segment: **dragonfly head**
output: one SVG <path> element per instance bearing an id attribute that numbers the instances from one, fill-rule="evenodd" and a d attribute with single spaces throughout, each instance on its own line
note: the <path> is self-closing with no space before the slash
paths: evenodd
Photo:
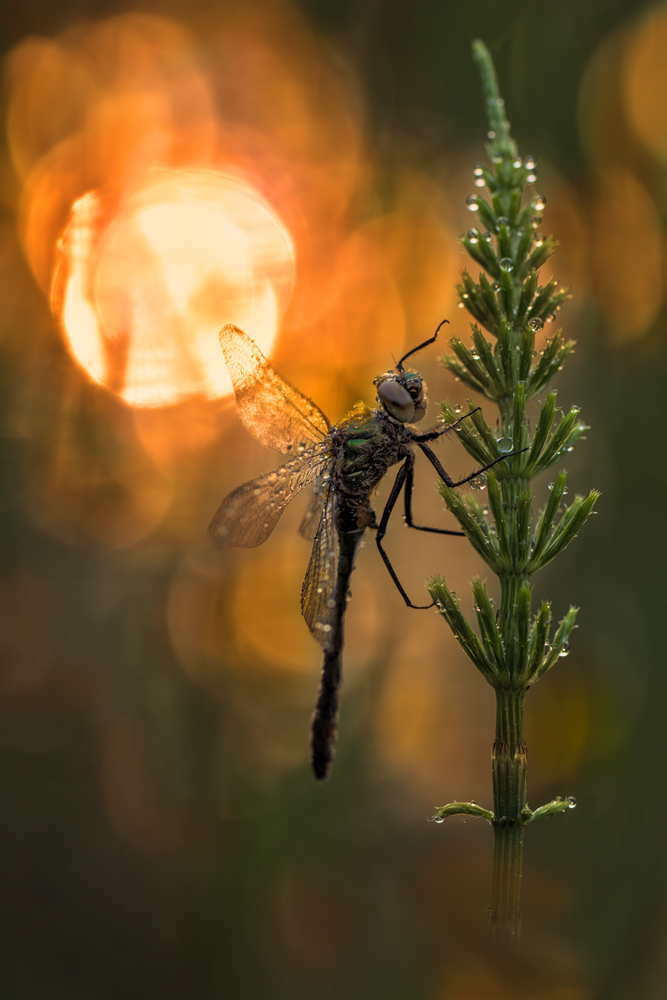
<path id="1" fill-rule="evenodd" d="M 380 375 L 374 380 L 374 384 L 377 388 L 377 400 L 388 414 L 403 423 L 415 423 L 421 420 L 425 415 L 428 401 L 426 385 L 421 377 L 416 371 L 408 370 L 392 371 Z"/>

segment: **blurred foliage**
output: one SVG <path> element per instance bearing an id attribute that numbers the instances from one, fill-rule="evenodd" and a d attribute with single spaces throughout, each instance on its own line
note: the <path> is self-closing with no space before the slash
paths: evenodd
<path id="1" fill-rule="evenodd" d="M 480 34 L 491 45 L 520 148 L 538 157 L 552 227 L 560 239 L 558 275 L 577 295 L 560 315 L 578 350 L 557 388 L 585 408 L 596 437 L 574 454 L 569 476 L 576 490 L 592 482 L 602 490 L 601 515 L 543 579 L 557 610 L 570 600 L 583 607 L 576 647 L 559 671 L 528 694 L 526 728 L 531 764 L 531 796 L 545 801 L 566 783 L 580 805 L 567 821 L 535 824 L 524 864 L 524 955 L 517 969 L 490 966 L 483 941 L 492 845 L 488 828 L 428 825 L 434 802 L 488 787 L 492 697 L 460 660 L 434 616 L 404 614 L 368 550 L 361 555 L 350 613 L 345 721 L 334 781 L 317 789 L 308 774 L 305 738 L 319 660 L 298 619 L 298 582 L 308 555 L 296 536 L 297 516 L 281 525 L 263 558 L 274 579 L 259 596 L 248 585 L 247 552 L 224 561 L 207 547 L 205 526 L 225 492 L 272 461 L 250 445 L 225 403 L 136 416 L 72 364 L 15 236 L 20 189 L 4 146 L 1 160 L 0 457 L 0 619 L 1 985 L 6 998 L 265 997 L 501 998 L 659 1000 L 664 994 L 667 871 L 662 843 L 667 810 L 664 712 L 667 696 L 662 627 L 667 540 L 657 507 L 665 487 L 661 456 L 665 365 L 665 126 L 661 95 L 666 8 L 615 0 L 603 4 L 335 3 L 303 0 L 305 26 L 355 84 L 369 173 L 344 210 L 364 232 L 347 251 L 359 267 L 378 246 L 392 253 L 392 303 L 402 303 L 415 343 L 438 322 L 458 267 L 426 225 L 434 211 L 454 239 L 470 225 L 461 202 L 484 114 L 468 45 Z M 292 330 L 277 366 L 317 400 L 331 364 L 339 375 L 329 397 L 335 420 L 402 346 L 380 337 L 374 357 L 352 358 L 360 327 L 352 324 L 342 361 Z M 5 54 L 31 34 L 53 36 L 76 24 L 125 12 L 129 4 L 7 3 L 0 31 Z M 206 23 L 221 6 L 155 2 L 141 9 L 189 25 L 200 53 L 217 53 Z M 412 593 L 435 568 L 430 547 L 404 541 L 399 527 L 390 544 Z M 442 551 L 459 593 L 475 570 L 452 539 Z M 426 470 L 419 471 L 418 510 L 435 522 L 444 516 Z M 456 396 L 433 365 L 431 390 Z M 257 600 L 267 606 L 268 634 L 257 625 Z M 191 426 L 203 427 L 196 450 L 186 448 Z M 461 468 L 462 454 L 453 449 L 443 460 L 448 468 Z M 362 320 L 374 336 L 372 300 Z"/>

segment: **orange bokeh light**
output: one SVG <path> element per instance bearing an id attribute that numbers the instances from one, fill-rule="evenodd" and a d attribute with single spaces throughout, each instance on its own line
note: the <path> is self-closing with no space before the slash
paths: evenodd
<path id="1" fill-rule="evenodd" d="M 390 208 L 378 201 L 372 164 L 364 144 L 363 108 L 353 76 L 312 33 L 292 6 L 254 0 L 241 8 L 230 4 L 191 22 L 196 34 L 164 18 L 133 13 L 72 29 L 55 40 L 28 38 L 9 58 L 8 143 L 21 186 L 20 233 L 33 274 L 51 298 L 71 355 L 94 382 L 105 384 L 126 403 L 144 409 L 222 396 L 230 390 L 217 344 L 217 331 L 229 320 L 246 329 L 268 353 L 279 331 L 285 335 L 281 348 L 294 356 L 293 378 L 335 417 L 337 407 L 350 405 L 346 387 L 352 354 L 358 368 L 374 369 L 451 312 L 458 257 L 442 197 L 419 171 L 407 172 L 397 180 Z"/>
<path id="2" fill-rule="evenodd" d="M 211 170 L 158 170 L 116 213 L 106 228 L 100 225 L 101 205 L 94 191 L 74 202 L 70 223 L 61 241 L 52 301 L 60 317 L 71 354 L 94 380 L 107 385 L 134 406 L 164 406 L 198 394 L 211 398 L 230 393 L 231 386 L 216 339 L 221 320 L 242 326 L 268 354 L 292 289 L 294 254 L 290 236 L 267 202 L 244 181 Z"/>

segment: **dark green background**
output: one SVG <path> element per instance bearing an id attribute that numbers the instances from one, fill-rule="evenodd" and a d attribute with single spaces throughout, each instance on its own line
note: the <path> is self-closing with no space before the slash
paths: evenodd
<path id="1" fill-rule="evenodd" d="M 543 684 L 541 705 L 553 698 L 566 730 L 569 692 L 583 686 L 592 712 L 594 736 L 565 794 L 577 794 L 578 810 L 528 828 L 524 882 L 525 951 L 511 992 L 506 968 L 489 962 L 485 950 L 483 909 L 489 894 L 491 831 L 471 823 L 434 827 L 393 808 L 391 790 L 375 780 L 362 736 L 338 754 L 336 781 L 315 789 L 306 766 L 275 786 L 258 787 L 248 766 L 236 767 L 225 733 L 233 724 L 233 705 L 211 699 L 180 672 L 166 639 L 160 611 L 178 552 L 170 560 L 106 555 L 91 547 L 61 545 L 42 533 L 24 513 L 26 462 L 24 441 L 10 430 L 0 441 L 0 553 L 7 580 L 24 570 L 46 582 L 47 598 L 33 613 L 47 618 L 64 686 L 81 687 L 84 711 L 62 710 L 47 690 L 37 714 L 0 710 L 0 995 L 11 1000 L 109 1000 L 113 998 L 377 998 L 400 1000 L 518 996 L 573 1000 L 597 997 L 654 1000 L 667 996 L 666 714 L 664 469 L 665 317 L 639 343 L 614 347 L 592 301 L 576 313 L 577 352 L 559 382 L 563 400 L 579 403 L 592 430 L 577 454 L 573 487 L 602 489 L 599 514 L 539 584 L 561 608 L 569 601 L 583 607 L 571 654 Z M 577 133 L 577 101 L 583 73 L 600 40 L 641 12 L 631 0 L 547 3 L 410 1 L 310 2 L 300 4 L 310 24 L 343 50 L 364 82 L 373 148 L 388 172 L 405 161 L 427 167 L 452 148 L 482 147 L 485 125 L 469 41 L 483 36 L 493 53 L 519 149 L 549 161 L 576 188 L 586 188 L 589 167 Z M 128 846 L 110 827 L 96 788 L 99 726 L 118 706 L 132 713 L 150 750 L 151 780 L 167 800 L 187 804 L 209 832 L 205 851 L 152 856 Z M 298 945 L 299 962 L 287 957 L 266 890 L 294 865 L 336 888 L 343 918 L 330 924 L 340 940 L 330 958 L 320 939 Z M 193 5 L 11 1 L 4 4 L 0 35 L 5 52 L 29 34 L 54 35 L 73 23 L 136 9 L 183 16 Z M 27 378 L 24 354 L 13 349 L 10 335 L 0 347 L 0 419 L 7 427 Z M 49 310 L 25 270 L 24 289 L 30 304 L 12 313 L 13 337 L 44 347 Z M 329 920 L 308 902 L 301 928 Z M 0 635 L 0 669 L 17 653 Z M 362 715 L 372 684 L 348 711 Z M 220 815 L 219 784 L 234 807 Z M 14 614 L 9 593 L 0 614 Z M 573 899 L 561 906 L 562 884 Z"/>

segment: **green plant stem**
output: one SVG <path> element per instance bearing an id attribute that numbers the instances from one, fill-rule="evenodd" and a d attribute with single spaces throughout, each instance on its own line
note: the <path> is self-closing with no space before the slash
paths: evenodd
<path id="1" fill-rule="evenodd" d="M 537 234 L 546 199 L 527 186 L 536 183 L 535 157 L 520 157 L 511 136 L 490 53 L 479 39 L 472 46 L 481 76 L 489 124 L 487 149 L 492 166 L 477 163 L 473 170 L 476 188 L 486 187 L 488 194 L 474 193 L 466 200 L 478 223 L 459 239 L 473 261 L 484 269 L 477 280 L 464 270 L 458 288 L 460 303 L 473 318 L 471 348 L 454 336 L 443 363 L 456 378 L 500 409 L 499 427 L 496 432 L 469 398 L 470 420 L 462 423 L 449 403 L 442 404 L 443 419 L 456 426 L 465 450 L 481 465 L 487 467 L 488 508 L 472 497 L 463 498 L 443 483 L 440 493 L 474 548 L 500 582 L 500 607 L 496 612 L 485 581 L 478 576 L 472 583 L 477 630 L 468 620 L 444 578 L 433 577 L 428 586 L 433 599 L 468 657 L 496 692 L 496 729 L 492 760 L 494 813 L 470 803 L 458 802 L 439 807 L 434 818 L 437 823 L 456 815 L 470 815 L 489 820 L 495 829 L 490 934 L 493 944 L 512 947 L 518 941 L 521 923 L 520 896 L 524 826 L 530 822 L 575 808 L 575 799 L 559 797 L 533 811 L 526 803 L 526 748 L 523 735 L 524 693 L 567 652 L 567 641 L 576 623 L 577 609 L 572 606 L 551 635 L 552 606 L 545 600 L 533 615 L 531 577 L 565 549 L 592 513 L 598 491 L 561 506 L 566 490 L 566 471 L 559 471 L 543 510 L 533 518 L 531 482 L 570 452 L 586 429 L 577 406 L 559 414 L 554 390 L 546 393 L 532 432 L 525 405 L 546 388 L 574 347 L 559 330 L 536 349 L 536 336 L 545 322 L 553 320 L 569 293 L 553 278 L 540 286 L 539 271 L 556 246 L 556 239 Z M 507 460 L 489 468 L 501 456 Z"/>
<path id="2" fill-rule="evenodd" d="M 521 926 L 520 893 L 522 867 L 523 833 L 522 812 L 526 806 L 526 750 L 523 734 L 523 716 L 525 688 L 496 688 L 496 730 L 492 762 L 494 809 L 494 845 L 491 905 L 489 919 L 490 938 L 494 944 L 517 944 Z"/>

